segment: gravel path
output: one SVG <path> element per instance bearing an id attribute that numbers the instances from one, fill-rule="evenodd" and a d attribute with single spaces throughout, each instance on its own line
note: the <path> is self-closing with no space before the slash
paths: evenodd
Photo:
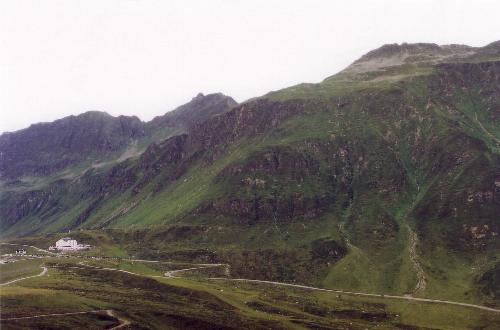
<path id="1" fill-rule="evenodd" d="M 18 317 L 0 319 L 0 321 L 22 320 L 27 319 L 31 319 L 49 317 L 65 316 L 76 315 L 87 314 L 102 313 L 106 313 L 107 315 L 116 319 L 119 321 L 118 325 L 108 330 L 118 329 L 127 326 L 131 324 L 131 322 L 125 319 L 119 317 L 115 315 L 113 310 L 93 310 L 91 311 L 72 312 L 64 313 L 57 313 L 37 315 L 32 316 Z"/>
<path id="2" fill-rule="evenodd" d="M 208 280 L 231 281 L 237 281 L 242 282 L 253 283 L 268 284 L 278 286 L 285 286 L 298 288 L 302 289 L 319 291 L 360 296 L 365 296 L 383 298 L 393 299 L 408 300 L 422 302 L 453 305 L 474 308 L 491 312 L 500 313 L 499 309 L 492 308 L 484 306 L 472 304 L 458 302 L 445 300 L 429 299 L 425 298 L 418 298 L 409 296 L 387 295 L 356 292 L 318 288 L 309 286 L 294 284 L 280 282 L 260 280 L 243 279 L 221 278 L 207 278 Z"/>
<path id="3" fill-rule="evenodd" d="M 499 309 L 473 304 L 445 300 L 422 298 L 407 296 L 380 294 L 357 292 L 319 288 L 310 286 L 273 281 L 247 279 L 239 278 L 209 277 L 205 280 L 218 281 L 230 281 L 252 283 L 268 284 L 268 285 L 292 287 L 302 289 L 351 295 L 373 297 L 414 301 L 421 302 L 459 306 L 473 308 L 490 312 L 500 313 Z M 119 269 L 111 268 L 103 268 L 84 264 L 84 262 L 78 263 L 84 267 L 86 267 L 104 271 L 113 271 L 125 273 L 136 276 L 169 279 L 179 278 L 178 276 L 172 275 L 188 271 L 198 270 L 216 267 L 226 267 L 226 271 L 229 265 L 225 264 L 193 264 L 197 267 L 175 270 L 166 272 L 164 276 L 154 275 L 146 275 Z M 1 286 L 6 285 L 29 278 L 37 277 L 45 275 L 47 272 L 47 267 L 42 267 L 43 271 L 37 275 L 22 278 L 1 284 Z M 140 260 L 143 262 L 155 262 L 151 260 Z M 126 325 L 121 325 L 118 327 L 122 327 Z"/>
<path id="4" fill-rule="evenodd" d="M 36 275 L 25 277 L 20 278 L 3 283 L 0 284 L 0 286 L 4 286 L 21 281 L 26 279 L 43 276 L 48 272 L 48 269 L 44 266 L 40 267 L 43 269 L 41 273 Z"/>

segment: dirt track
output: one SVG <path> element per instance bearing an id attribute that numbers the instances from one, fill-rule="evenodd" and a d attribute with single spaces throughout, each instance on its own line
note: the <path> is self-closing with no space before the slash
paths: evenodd
<path id="1" fill-rule="evenodd" d="M 413 297 L 409 296 L 404 296 L 380 294 L 357 292 L 319 288 L 310 286 L 273 281 L 229 278 L 221 277 L 207 277 L 206 280 L 217 281 L 234 281 L 250 283 L 257 283 L 278 286 L 284 286 L 302 289 L 351 295 L 383 298 L 405 300 L 429 303 L 453 305 L 458 306 L 473 308 L 490 312 L 500 313 L 499 309 L 478 305 L 453 301 Z M 86 267 L 104 271 L 113 271 L 125 273 L 136 276 L 155 278 L 172 279 L 180 277 L 172 275 L 184 272 L 199 270 L 216 267 L 228 267 L 228 264 L 193 264 L 195 267 L 170 271 L 166 272 L 164 276 L 154 275 L 146 275 L 113 268 L 104 268 L 86 265 L 83 262 L 78 263 L 84 267 Z M 47 273 L 47 268 L 43 266 L 44 270 L 40 274 L 28 277 L 25 277 L 1 284 L 2 285 L 6 285 L 29 278 L 42 276 Z M 133 260 L 137 262 L 158 262 L 153 260 Z"/>
<path id="2" fill-rule="evenodd" d="M 0 286 L 4 286 L 21 281 L 26 279 L 43 276 L 47 273 L 48 269 L 46 267 L 42 266 L 41 268 L 43 269 L 41 273 L 36 275 L 25 277 L 20 278 L 3 283 L 0 284 Z"/>
<path id="3" fill-rule="evenodd" d="M 116 319 L 120 322 L 118 325 L 109 330 L 118 329 L 127 326 L 131 324 L 131 322 L 125 319 L 119 317 L 115 315 L 113 310 L 93 310 L 91 311 L 72 312 L 66 313 L 57 313 L 37 315 L 33 316 L 19 317 L 0 319 L 0 321 L 8 321 L 19 320 L 39 318 L 50 317 L 64 316 L 77 315 L 85 314 L 100 313 L 106 313 L 107 315 Z"/>

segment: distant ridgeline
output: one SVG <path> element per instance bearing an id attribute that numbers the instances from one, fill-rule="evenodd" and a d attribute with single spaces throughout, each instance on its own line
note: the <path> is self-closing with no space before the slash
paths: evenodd
<path id="1" fill-rule="evenodd" d="M 483 47 L 424 44 L 385 45 L 361 57 L 346 69 L 316 84 L 299 84 L 239 104 L 223 94 L 201 95 L 175 110 L 144 124 L 136 117 L 114 117 L 96 111 L 0 135 L 0 231 L 3 238 L 48 234 L 77 229 L 83 240 L 100 247 L 120 246 L 120 251 L 137 256 L 230 263 L 233 276 L 295 282 L 362 291 L 421 295 L 498 304 L 500 235 L 500 41 Z"/>

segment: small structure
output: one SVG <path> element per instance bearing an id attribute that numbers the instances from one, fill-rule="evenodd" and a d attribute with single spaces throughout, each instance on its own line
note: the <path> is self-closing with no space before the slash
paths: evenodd
<path id="1" fill-rule="evenodd" d="M 24 249 L 16 249 L 15 254 L 17 256 L 22 256 L 26 255 L 26 250 Z"/>
<path id="2" fill-rule="evenodd" d="M 76 240 L 69 237 L 65 237 L 57 241 L 55 247 L 60 250 L 72 250 L 77 248 L 78 244 Z"/>
<path id="3" fill-rule="evenodd" d="M 51 246 L 48 250 L 70 251 L 74 251 L 81 250 L 90 249 L 91 245 L 79 244 L 76 240 L 69 237 L 64 237 L 56 242 L 55 246 Z"/>

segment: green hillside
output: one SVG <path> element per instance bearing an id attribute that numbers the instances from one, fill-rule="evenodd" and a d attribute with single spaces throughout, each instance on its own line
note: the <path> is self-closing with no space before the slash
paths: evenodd
<path id="1" fill-rule="evenodd" d="M 224 261 L 231 265 L 233 276 L 301 283 L 366 292 L 400 294 L 500 305 L 496 283 L 499 276 L 500 152 L 500 42 L 481 48 L 419 44 L 388 45 L 367 54 L 345 70 L 317 84 L 304 84 L 273 92 L 239 105 L 229 111 L 208 116 L 164 140 L 155 139 L 143 153 L 120 162 L 89 168 L 70 177 L 42 177 L 36 187 L 24 187 L 18 182 L 3 183 L 0 196 L 0 230 L 4 239 L 40 235 L 37 239 L 48 242 L 47 234 L 81 230 L 81 235 L 105 235 L 123 253 L 144 258 L 152 256 L 190 261 Z M 155 128 L 161 132 L 162 121 L 157 119 Z"/>

